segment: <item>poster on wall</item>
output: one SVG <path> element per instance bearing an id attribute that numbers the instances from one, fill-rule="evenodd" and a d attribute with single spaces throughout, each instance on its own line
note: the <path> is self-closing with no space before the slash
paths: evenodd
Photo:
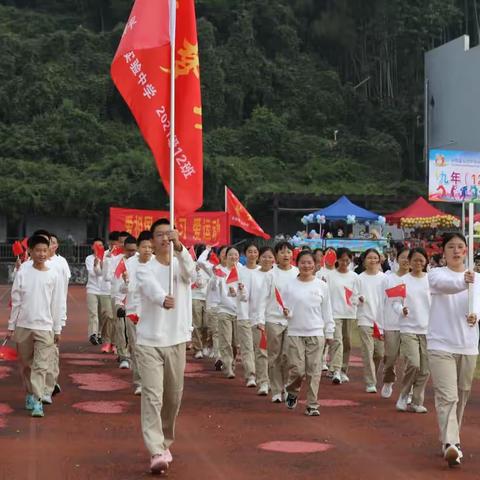
<path id="1" fill-rule="evenodd" d="M 454 203 L 471 202 L 480 202 L 480 152 L 433 149 L 429 153 L 429 200 Z"/>

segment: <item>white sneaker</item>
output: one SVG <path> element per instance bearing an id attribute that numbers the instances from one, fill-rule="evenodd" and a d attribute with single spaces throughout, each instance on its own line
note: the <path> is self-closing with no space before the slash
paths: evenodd
<path id="1" fill-rule="evenodd" d="M 382 388 L 381 393 L 382 398 L 386 398 L 386 399 L 390 398 L 393 392 L 393 382 L 391 383 L 385 383 Z"/>
<path id="2" fill-rule="evenodd" d="M 267 396 L 269 391 L 269 387 L 268 383 L 262 383 L 259 388 L 257 392 L 257 395 L 262 396 Z"/>
<path id="3" fill-rule="evenodd" d="M 409 406 L 412 402 L 413 394 L 411 393 L 410 392 L 407 399 L 407 403 Z"/>
<path id="4" fill-rule="evenodd" d="M 328 365 L 325 363 L 323 363 L 322 370 L 323 371 L 328 371 L 329 369 Z"/>
<path id="5" fill-rule="evenodd" d="M 340 371 L 335 371 L 333 374 L 332 379 L 332 383 L 335 384 L 341 384 L 342 382 L 341 375 Z"/>
<path id="6" fill-rule="evenodd" d="M 366 390 L 365 388 L 366 393 L 377 393 L 377 389 L 375 385 L 367 385 Z"/>
<path id="7" fill-rule="evenodd" d="M 449 445 L 445 450 L 444 457 L 450 467 L 456 466 L 461 464 L 461 457 L 462 459 L 461 450 L 455 445 Z"/>
<path id="8" fill-rule="evenodd" d="M 119 368 L 122 369 L 128 369 L 130 368 L 130 364 L 128 360 L 122 360 L 120 363 Z"/>
<path id="9" fill-rule="evenodd" d="M 283 398 L 282 394 L 277 394 L 272 396 L 272 403 L 283 403 Z"/>
<path id="10" fill-rule="evenodd" d="M 425 406 L 421 405 L 416 405 L 412 403 L 408 405 L 408 411 L 415 413 L 428 413 L 428 409 Z"/>
<path id="11" fill-rule="evenodd" d="M 400 396 L 396 403 L 396 409 L 403 412 L 407 411 L 407 406 L 408 406 L 407 402 L 408 400 L 408 396 L 404 396 L 400 395 Z"/>
<path id="12" fill-rule="evenodd" d="M 196 352 L 194 356 L 195 359 L 202 359 L 204 355 L 203 354 L 201 350 L 200 350 Z"/>
<path id="13" fill-rule="evenodd" d="M 341 379 L 341 383 L 348 383 L 350 379 L 349 378 L 346 373 L 342 372 L 341 373 L 340 375 Z"/>
<path id="14" fill-rule="evenodd" d="M 138 396 L 141 395 L 142 391 L 142 387 L 139 385 L 135 387 L 134 395 Z"/>
<path id="15" fill-rule="evenodd" d="M 212 349 L 209 354 L 209 358 L 214 359 L 212 358 L 217 358 L 220 356 Z"/>
<path id="16" fill-rule="evenodd" d="M 248 388 L 255 387 L 256 387 L 256 383 L 255 378 L 252 374 L 247 380 L 246 385 Z"/>
<path id="17" fill-rule="evenodd" d="M 209 357 L 210 353 L 210 349 L 206 347 L 204 348 L 203 348 L 202 352 L 204 357 L 207 358 Z"/>
<path id="18" fill-rule="evenodd" d="M 45 404 L 51 405 L 53 402 L 51 395 L 46 395 L 48 394 L 44 395 L 42 399 L 42 403 Z"/>

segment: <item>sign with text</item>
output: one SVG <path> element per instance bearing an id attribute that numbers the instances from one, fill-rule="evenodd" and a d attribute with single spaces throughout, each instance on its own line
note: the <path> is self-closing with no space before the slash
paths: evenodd
<path id="1" fill-rule="evenodd" d="M 480 152 L 461 151 L 432 149 L 429 153 L 429 201 L 456 202 L 463 202 L 480 201 Z"/>
<path id="2" fill-rule="evenodd" d="M 181 241 L 187 246 L 203 243 L 209 245 L 222 244 L 229 244 L 230 236 L 228 221 L 228 215 L 224 212 L 196 212 L 190 215 L 178 216 L 175 220 L 176 227 L 180 234 Z M 113 207 L 110 208 L 110 230 L 126 231 L 136 237 L 144 230 L 149 230 L 153 222 L 161 218 L 169 218 L 169 212 L 165 211 L 129 209 Z"/>

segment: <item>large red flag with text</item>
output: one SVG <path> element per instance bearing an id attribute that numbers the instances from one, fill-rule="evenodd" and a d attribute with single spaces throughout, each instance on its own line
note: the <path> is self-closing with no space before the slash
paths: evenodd
<path id="1" fill-rule="evenodd" d="M 171 36 L 175 32 L 176 65 L 175 70 L 175 204 L 176 215 L 190 213 L 200 208 L 203 202 L 203 171 L 202 116 L 198 48 L 194 0 L 136 0 L 133 7 L 111 66 L 112 79 L 134 116 L 145 140 L 153 153 L 159 172 L 166 190 L 170 192 L 170 77 Z"/>
<path id="2" fill-rule="evenodd" d="M 265 239 L 269 239 L 271 237 L 263 231 L 263 230 L 253 218 L 248 211 L 227 186 L 226 188 L 226 209 L 229 216 L 230 225 L 239 227 L 247 232 Z"/>

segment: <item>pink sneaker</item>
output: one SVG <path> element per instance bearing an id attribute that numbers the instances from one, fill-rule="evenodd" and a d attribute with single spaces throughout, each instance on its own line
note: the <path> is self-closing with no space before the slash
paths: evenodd
<path id="1" fill-rule="evenodd" d="M 104 353 L 110 353 L 111 345 L 112 344 L 106 343 L 102 345 L 101 352 Z"/>
<path id="2" fill-rule="evenodd" d="M 164 454 L 166 459 L 169 464 L 173 462 L 173 457 L 169 449 L 168 448 Z"/>
<path id="3" fill-rule="evenodd" d="M 165 453 L 161 454 L 158 454 L 151 457 L 150 470 L 152 474 L 161 474 L 165 473 L 168 469 L 168 463 L 167 458 Z"/>

